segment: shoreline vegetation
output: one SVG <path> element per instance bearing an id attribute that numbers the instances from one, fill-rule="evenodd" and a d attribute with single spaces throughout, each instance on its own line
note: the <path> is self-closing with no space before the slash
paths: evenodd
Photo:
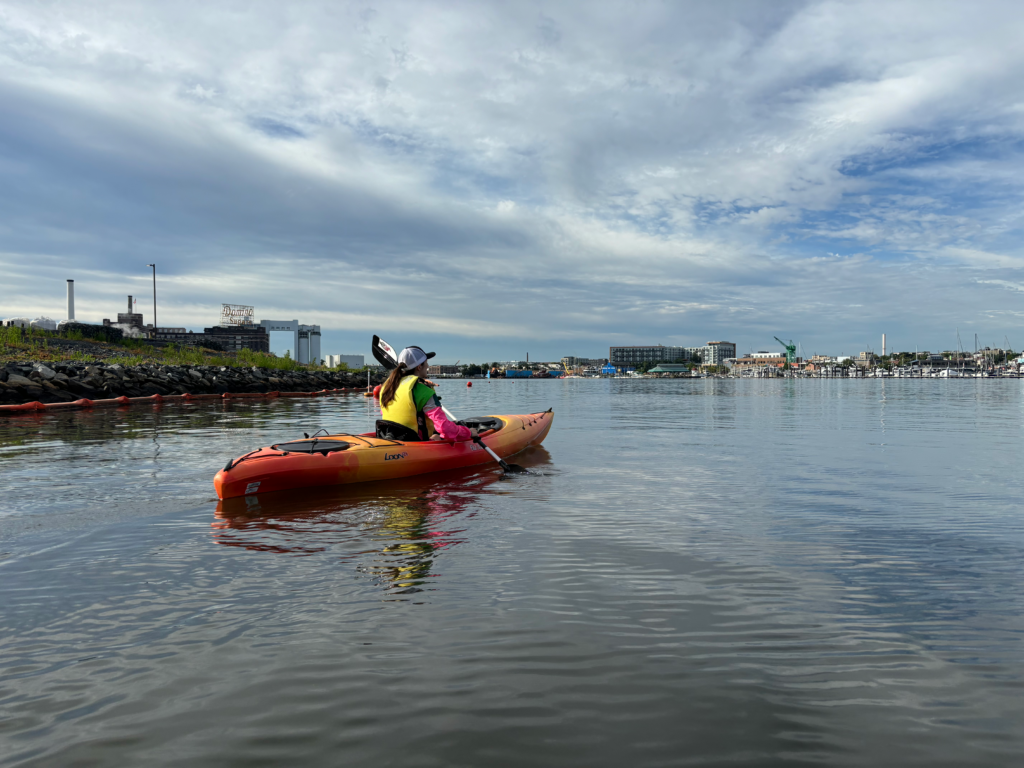
<path id="1" fill-rule="evenodd" d="M 127 338 L 114 342 L 107 342 L 88 338 L 75 331 L 64 333 L 31 328 L 3 327 L 0 331 L 0 364 L 11 362 L 20 363 L 49 362 L 80 363 L 119 363 L 123 365 L 136 365 L 144 363 L 159 363 L 171 365 L 207 365 L 233 367 L 253 367 L 285 371 L 332 370 L 349 370 L 344 366 L 339 369 L 329 369 L 324 366 L 302 365 L 287 355 L 280 357 L 274 354 L 242 350 L 236 353 L 174 343 L 155 344 L 147 340 Z"/>
<path id="2" fill-rule="evenodd" d="M 80 399 L 99 400 L 124 396 L 139 397 L 154 395 L 248 393 L 364 388 L 384 380 L 381 372 L 299 364 L 289 357 L 244 350 L 234 353 L 177 345 L 156 346 L 137 339 L 103 342 L 66 334 L 11 327 L 0 329 L 0 405 L 17 405 L 37 401 L 45 404 L 76 401 Z"/>

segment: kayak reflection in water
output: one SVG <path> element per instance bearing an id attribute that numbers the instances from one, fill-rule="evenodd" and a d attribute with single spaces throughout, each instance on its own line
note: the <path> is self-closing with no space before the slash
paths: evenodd
<path id="1" fill-rule="evenodd" d="M 386 511 L 382 524 L 374 530 L 374 537 L 386 542 L 376 558 L 367 565 L 357 566 L 360 572 L 374 576 L 394 592 L 407 594 L 423 591 L 435 559 L 442 549 L 461 543 L 464 529 L 450 529 L 445 525 L 454 516 L 462 512 L 473 499 L 449 488 L 442 487 L 428 491 L 420 497 L 405 503 L 388 502 L 384 504 Z"/>
<path id="2" fill-rule="evenodd" d="M 297 556 L 313 556 L 325 553 L 355 565 L 355 571 L 372 577 L 392 594 L 409 594 L 436 588 L 438 574 L 432 572 L 435 560 L 447 549 L 465 541 L 465 521 L 502 477 L 489 471 L 466 469 L 434 474 L 429 481 L 423 477 L 412 477 L 348 487 L 345 491 L 325 488 L 233 498 L 218 502 L 213 525 L 215 541 L 225 546 Z M 550 454 L 540 446 L 526 450 L 523 461 L 534 468 L 550 463 Z"/>

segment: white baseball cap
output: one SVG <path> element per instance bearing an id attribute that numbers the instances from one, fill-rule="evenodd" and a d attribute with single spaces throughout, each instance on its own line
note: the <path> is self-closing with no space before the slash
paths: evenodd
<path id="1" fill-rule="evenodd" d="M 407 370 L 411 370 L 418 367 L 427 360 L 435 356 L 434 352 L 427 353 L 421 348 L 417 346 L 411 346 L 402 350 L 397 361 L 401 364 L 404 364 Z"/>

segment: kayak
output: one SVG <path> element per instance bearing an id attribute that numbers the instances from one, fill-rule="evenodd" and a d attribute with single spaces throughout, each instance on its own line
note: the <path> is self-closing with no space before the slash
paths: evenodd
<path id="1" fill-rule="evenodd" d="M 214 477 L 214 486 L 219 499 L 316 486 L 329 486 L 394 479 L 494 462 L 487 452 L 474 442 L 435 441 L 407 442 L 375 437 L 374 433 L 342 434 L 307 437 L 260 448 L 231 461 Z M 543 413 L 479 417 L 461 422 L 479 428 L 482 442 L 503 459 L 544 441 L 553 421 L 553 412 L 549 410 Z"/>

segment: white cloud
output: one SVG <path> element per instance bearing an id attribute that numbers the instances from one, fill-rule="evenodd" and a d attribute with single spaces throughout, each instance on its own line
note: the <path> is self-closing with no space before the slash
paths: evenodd
<path id="1" fill-rule="evenodd" d="M 754 337 L 780 325 L 793 337 L 862 336 L 856 326 L 878 321 L 908 330 L 946 319 L 925 300 L 892 293 L 886 281 L 927 273 L 931 295 L 954 296 L 970 317 L 1017 322 L 1010 306 L 993 315 L 985 272 L 1020 281 L 1022 97 L 1024 11 L 1010 2 L 968 7 L 929 3 L 515 4 L 432 5 L 395 2 L 371 11 L 357 4 L 141 5 L 81 2 L 68 7 L 9 2 L 0 11 L 0 169 L 9 186 L 0 192 L 0 230 L 6 240 L 0 314 L 32 314 L 54 302 L 19 265 L 43 260 L 49 269 L 116 279 L 155 257 L 167 266 L 168 298 L 185 322 L 222 300 L 248 301 L 293 317 L 299 310 L 348 329 L 394 321 L 453 336 L 575 338 L 599 351 L 609 337 Z M 414 313 L 380 313 L 398 290 L 428 297 Z M 870 302 L 850 315 L 850 293 Z M 346 293 L 349 309 L 335 308 L 338 292 Z"/>

